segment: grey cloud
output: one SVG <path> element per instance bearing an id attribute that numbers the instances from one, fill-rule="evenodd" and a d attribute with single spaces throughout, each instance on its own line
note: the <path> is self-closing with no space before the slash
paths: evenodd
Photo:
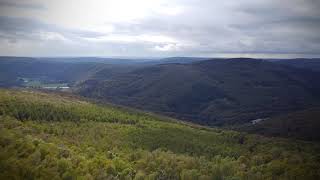
<path id="1" fill-rule="evenodd" d="M 259 53 L 274 54 L 279 53 L 316 54 L 320 54 L 320 0 L 259 0 L 261 1 L 249 0 L 219 1 L 212 0 L 173 0 L 174 4 L 181 5 L 186 10 L 175 16 L 169 16 L 156 14 L 130 23 L 114 23 L 108 24 L 114 26 L 114 32 L 105 33 L 67 28 L 52 24 L 46 23 L 32 19 L 7 17 L 4 16 L 0 17 L 0 39 L 6 38 L 15 43 L 22 39 L 28 39 L 41 41 L 36 34 L 41 31 L 58 33 L 69 39 L 83 44 L 73 47 L 64 48 L 63 52 L 67 54 L 67 49 L 70 49 L 70 53 L 77 53 L 99 54 L 121 55 L 125 54 L 130 56 L 149 55 L 180 55 L 187 56 L 189 55 L 221 53 Z M 83 42 L 83 38 L 97 38 L 105 36 L 111 36 L 114 34 L 128 36 L 151 35 L 167 36 L 178 40 L 177 43 L 167 42 L 134 42 L 130 43 L 118 42 L 100 42 L 88 44 L 88 42 Z M 164 47 L 167 45 L 178 46 L 177 50 L 169 52 L 158 52 L 153 49 L 156 47 Z M 0 6 L 8 6 L 12 7 L 16 5 L 23 7 L 24 5 L 12 3 L 4 3 L 0 0 Z M 60 47 L 56 47 L 54 52 L 62 51 Z M 50 50 L 46 50 L 46 53 L 53 54 Z M 50 44 L 52 47 L 56 44 Z"/>
<path id="2" fill-rule="evenodd" d="M 4 7 L 17 8 L 27 9 L 40 10 L 45 10 L 46 8 L 44 6 L 35 4 L 22 3 L 20 2 L 8 1 L 0 0 L 0 7 Z"/>
<path id="3" fill-rule="evenodd" d="M 226 21 L 221 24 L 210 20 L 214 12 L 210 13 L 210 7 L 217 3 L 213 1 L 203 1 L 196 4 L 195 1 L 189 1 L 195 8 L 191 10 L 190 14 L 171 19 L 156 17 L 138 23 L 126 25 L 121 24 L 116 26 L 117 32 L 125 33 L 140 34 L 138 33 L 162 34 L 194 42 L 198 45 L 192 49 L 188 49 L 187 53 L 201 52 L 214 53 L 288 53 L 319 53 L 320 49 L 319 45 L 320 19 L 316 16 L 311 16 L 318 13 L 318 8 L 314 8 L 320 4 L 311 0 L 307 0 L 304 5 L 309 10 L 306 14 L 294 9 L 296 5 L 300 5 L 301 1 L 282 1 L 280 4 L 275 1 L 259 1 L 263 3 L 252 3 L 252 1 L 243 1 L 245 6 L 240 3 L 234 3 L 234 8 L 222 15 L 230 14 L 230 16 L 235 15 L 234 21 Z M 197 18 L 202 18 L 198 22 Z M 239 14 L 244 16 L 235 16 Z"/>
<path id="4" fill-rule="evenodd" d="M 16 42 L 22 39 L 33 40 L 39 40 L 39 37 L 37 35 L 41 32 L 45 32 L 58 33 L 66 37 L 67 38 L 74 39 L 79 38 L 98 37 L 103 35 L 105 34 L 97 32 L 91 31 L 85 31 L 83 30 L 66 28 L 51 24 L 49 24 L 39 21 L 33 19 L 23 18 L 10 17 L 4 16 L 0 16 L 0 34 L 1 34 L 0 38 L 4 39 L 8 39 L 12 41 L 12 42 Z"/>

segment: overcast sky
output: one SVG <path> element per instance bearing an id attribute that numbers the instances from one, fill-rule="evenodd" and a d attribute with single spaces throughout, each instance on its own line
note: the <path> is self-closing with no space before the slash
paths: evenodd
<path id="1" fill-rule="evenodd" d="M 233 57 L 237 56 L 262 57 L 320 57 L 320 0 L 0 0 L 0 55 L 33 56 L 132 56 L 136 57 L 177 56 L 190 56 Z"/>

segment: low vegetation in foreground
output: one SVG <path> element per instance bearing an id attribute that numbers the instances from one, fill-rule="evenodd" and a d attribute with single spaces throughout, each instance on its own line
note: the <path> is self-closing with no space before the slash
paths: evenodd
<path id="1" fill-rule="evenodd" d="M 187 124 L 172 120 L 109 106 L 101 106 L 69 96 L 29 91 L 18 91 L 0 90 L 0 179 L 210 179 L 225 180 L 248 179 L 320 179 L 320 144 L 279 138 L 270 138 L 231 131 L 209 128 Z"/>

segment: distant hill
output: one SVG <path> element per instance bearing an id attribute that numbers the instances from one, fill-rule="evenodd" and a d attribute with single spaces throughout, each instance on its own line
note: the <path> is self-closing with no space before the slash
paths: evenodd
<path id="1" fill-rule="evenodd" d="M 0 56 L 0 61 L 3 60 L 19 61 L 30 60 L 37 60 L 43 62 L 50 62 L 71 63 L 101 63 L 105 64 L 122 65 L 127 65 L 138 64 L 142 65 L 144 64 L 148 65 L 153 64 L 179 63 L 185 64 L 200 61 L 207 60 L 211 58 L 195 57 L 179 57 L 157 58 L 139 58 L 133 57 L 129 58 L 121 57 L 116 58 L 104 57 L 31 57 L 24 57 L 4 56 Z"/>
<path id="2" fill-rule="evenodd" d="M 162 64 L 175 63 L 186 64 L 202 61 L 210 59 L 210 58 L 193 57 L 171 57 L 167 58 L 164 58 L 157 61 L 154 61 L 158 64 Z"/>
<path id="3" fill-rule="evenodd" d="M 128 65 L 123 65 L 109 64 L 93 62 L 85 62 L 66 61 L 62 59 L 59 60 L 55 59 L 40 59 L 36 58 L 14 57 L 0 57 L 0 87 L 20 86 L 19 78 L 34 78 L 41 79 L 45 81 L 51 81 L 55 82 L 58 81 L 70 83 L 74 83 L 85 80 L 94 75 L 98 72 L 103 70 L 109 72 L 104 76 L 108 77 L 114 74 L 122 72 L 126 72 L 130 69 Z"/>
<path id="4" fill-rule="evenodd" d="M 288 60 L 280 60 L 275 62 L 277 63 L 292 66 L 298 68 L 311 69 L 309 70 L 320 72 L 320 59 L 292 59 Z"/>
<path id="5" fill-rule="evenodd" d="M 276 136 L 287 137 L 305 140 L 314 141 L 320 141 L 320 108 L 311 108 L 309 109 L 295 112 L 284 115 L 266 119 L 254 124 L 247 125 L 238 129 L 252 133 L 256 133 L 269 136 Z"/>
<path id="6" fill-rule="evenodd" d="M 26 57 L 10 57 L 0 56 L 0 87 L 7 87 L 18 86 L 20 85 L 19 78 L 40 78 L 47 81 L 71 83 L 73 84 L 87 79 L 92 76 L 104 79 L 120 73 L 127 72 L 139 67 L 139 68 L 152 65 L 161 64 L 177 63 L 186 64 L 207 59 L 205 58 L 182 57 L 162 58 L 112 58 L 90 57 L 55 57 L 57 58 L 41 57 L 34 58 Z"/>
<path id="7" fill-rule="evenodd" d="M 307 108 L 319 104 L 320 90 L 319 80 L 320 74 L 315 72 L 290 66 L 261 60 L 240 58 L 238 59 L 211 60 L 196 62 L 189 64 L 166 64 L 149 66 L 137 69 L 133 71 L 112 77 L 103 79 L 91 78 L 78 86 L 78 93 L 85 96 L 101 99 L 123 105 L 127 105 L 160 113 L 203 124 L 214 125 L 228 125 L 245 123 L 255 119 L 273 116 Z"/>

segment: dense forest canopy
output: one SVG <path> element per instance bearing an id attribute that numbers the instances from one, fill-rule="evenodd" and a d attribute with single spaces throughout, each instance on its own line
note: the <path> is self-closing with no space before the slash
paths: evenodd
<path id="1" fill-rule="evenodd" d="M 268 138 L 260 136 L 188 124 L 176 120 L 156 116 L 112 106 L 97 105 L 70 95 L 66 95 L 29 91 L 0 90 L 0 161 L 1 179 L 320 179 L 319 144 L 278 138 Z"/>

